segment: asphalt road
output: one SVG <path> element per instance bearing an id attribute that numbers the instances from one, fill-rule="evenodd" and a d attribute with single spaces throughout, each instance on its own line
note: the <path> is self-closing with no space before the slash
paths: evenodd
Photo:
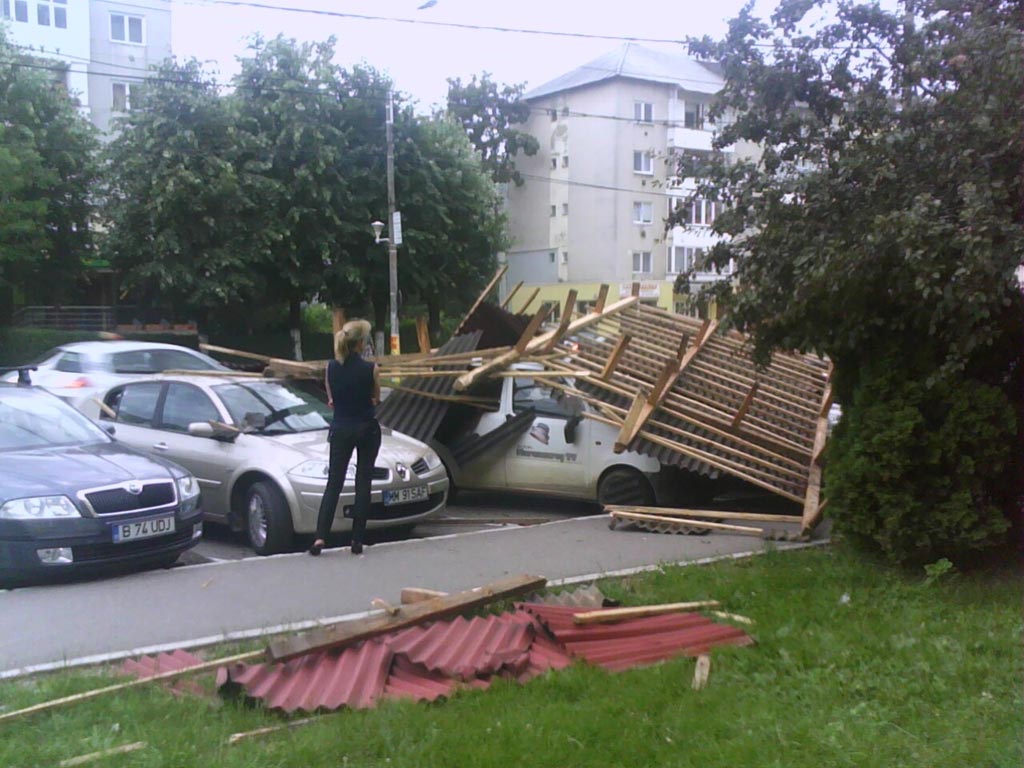
<path id="1" fill-rule="evenodd" d="M 378 543 L 499 529 L 599 514 L 600 510 L 596 504 L 540 497 L 462 492 L 457 504 L 450 504 L 440 520 L 419 524 L 410 532 L 387 530 L 368 531 L 368 538 L 371 543 Z M 178 565 L 185 565 L 238 560 L 257 557 L 249 546 L 244 533 L 234 532 L 224 526 L 208 524 L 204 527 L 204 539 L 193 549 L 182 556 Z M 296 542 L 296 550 L 305 546 L 305 541 Z M 342 538 L 331 544 L 343 544 L 346 539 Z"/>

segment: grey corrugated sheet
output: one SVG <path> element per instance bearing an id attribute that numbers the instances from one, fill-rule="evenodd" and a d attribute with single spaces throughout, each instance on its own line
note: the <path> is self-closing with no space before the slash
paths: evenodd
<path id="1" fill-rule="evenodd" d="M 393 391 L 377 409 L 377 417 L 381 424 L 422 441 L 427 441 L 432 438 L 448 410 L 449 402 L 416 395 L 411 392 Z M 401 383 L 404 388 L 426 393 L 452 396 L 455 377 L 411 377 Z M 475 331 L 451 339 L 438 350 L 437 356 L 465 353 L 476 349 L 483 333 Z M 461 370 L 469 366 L 439 366 L 438 370 Z"/>
<path id="2" fill-rule="evenodd" d="M 464 436 L 448 446 L 456 462 L 461 465 L 470 457 L 478 457 L 500 446 L 522 434 L 532 424 L 536 414 L 534 409 L 530 408 L 523 411 L 497 428 L 483 435 L 472 434 Z"/>

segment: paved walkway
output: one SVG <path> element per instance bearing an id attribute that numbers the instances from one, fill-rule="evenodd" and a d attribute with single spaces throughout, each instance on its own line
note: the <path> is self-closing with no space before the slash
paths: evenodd
<path id="1" fill-rule="evenodd" d="M 630 573 L 668 563 L 689 562 L 761 552 L 767 544 L 756 538 L 715 534 L 701 537 L 609 530 L 605 516 L 565 520 L 548 524 L 374 545 L 360 558 L 344 549 L 327 550 L 317 559 L 301 553 L 160 570 L 88 582 L 0 591 L 0 677 L 180 647 L 189 647 L 307 627 L 366 612 L 373 596 L 396 602 L 402 587 L 419 586 L 451 592 L 471 588 L 508 575 L 531 573 L 559 582 L 587 581 L 599 575 Z M 776 544 L 780 549 L 802 545 Z"/>

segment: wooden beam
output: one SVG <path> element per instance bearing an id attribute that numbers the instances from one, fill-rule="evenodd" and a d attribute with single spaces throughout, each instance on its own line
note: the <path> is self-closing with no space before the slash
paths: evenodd
<path id="1" fill-rule="evenodd" d="M 689 334 L 684 332 L 681 337 L 677 350 L 676 360 L 677 364 L 681 364 L 689 345 Z"/>
<path id="2" fill-rule="evenodd" d="M 540 287 L 536 287 L 519 310 L 518 310 L 517 314 L 525 314 L 530 306 L 536 298 L 540 291 Z"/>
<path id="3" fill-rule="evenodd" d="M 720 602 L 716 600 L 703 600 L 699 601 L 682 602 L 630 607 L 608 608 L 576 613 L 573 619 L 575 624 L 582 625 L 611 622 L 637 618 L 662 615 L 670 613 L 693 611 L 708 608 L 716 608 L 720 606 Z"/>
<path id="4" fill-rule="evenodd" d="M 268 356 L 230 348 L 222 347 L 205 343 L 200 343 L 199 346 L 200 351 L 218 353 L 246 359 L 250 359 L 265 363 L 269 363 L 273 358 Z"/>
<path id="5" fill-rule="evenodd" d="M 33 714 L 69 706 L 106 695 L 153 683 L 174 679 L 196 673 L 215 670 L 224 665 L 252 661 L 262 655 L 262 651 L 252 651 L 195 665 L 97 689 L 44 702 L 22 709 L 0 714 L 0 723 L 15 720 Z"/>
<path id="6" fill-rule="evenodd" d="M 395 606 L 382 598 L 373 598 L 371 601 L 371 607 L 382 610 L 389 616 L 394 616 L 399 613 L 401 606 Z"/>
<path id="7" fill-rule="evenodd" d="M 400 602 L 404 605 L 421 602 L 435 598 L 447 596 L 448 593 L 441 591 L 423 588 L 402 588 L 400 595 Z"/>
<path id="8" fill-rule="evenodd" d="M 233 733 L 228 737 L 227 744 L 233 745 L 245 740 L 300 727 L 324 719 L 327 715 L 320 715 L 316 716 L 292 720 L 285 723 L 261 728 L 249 731 Z"/>
<path id="9" fill-rule="evenodd" d="M 505 264 L 500 267 L 495 275 L 487 285 L 476 300 L 457 327 L 452 336 L 460 335 L 464 325 L 480 305 L 485 302 L 500 280 L 508 269 L 508 265 Z"/>
<path id="10" fill-rule="evenodd" d="M 417 339 L 421 353 L 429 353 L 431 348 L 427 318 L 421 315 L 416 318 Z"/>
<path id="11" fill-rule="evenodd" d="M 731 425 L 732 429 L 738 429 L 743 419 L 746 415 L 752 404 L 757 392 L 759 385 L 759 381 L 755 379 L 736 414 Z"/>
<path id="12" fill-rule="evenodd" d="M 75 757 L 62 760 L 58 763 L 59 768 L 68 768 L 81 765 L 117 755 L 124 754 L 140 750 L 148 746 L 147 742 L 139 741 Z"/>
<path id="13" fill-rule="evenodd" d="M 631 284 L 631 296 L 635 298 L 639 298 L 640 292 L 640 283 L 635 281 Z"/>
<path id="14" fill-rule="evenodd" d="M 608 358 L 602 371 L 600 377 L 602 380 L 607 381 L 616 368 L 622 356 L 626 350 L 632 338 L 629 333 L 620 336 L 611 354 Z"/>
<path id="15" fill-rule="evenodd" d="M 609 286 L 606 284 L 601 284 L 595 303 L 594 307 L 592 311 L 599 314 L 603 312 L 606 303 L 609 290 Z"/>
<path id="16" fill-rule="evenodd" d="M 557 330 L 550 340 L 540 351 L 544 353 L 552 351 L 563 336 L 571 321 L 578 293 L 576 289 L 569 289 L 559 324 Z"/>
<path id="17" fill-rule="evenodd" d="M 685 525 L 701 529 L 717 530 L 748 535 L 763 536 L 763 529 L 749 526 L 741 526 L 708 521 L 667 516 L 624 512 L 614 512 L 610 515 L 617 519 L 667 523 L 677 525 Z"/>
<path id="18" fill-rule="evenodd" d="M 824 406 L 832 399 L 832 389 L 830 384 L 825 391 L 815 433 L 807 482 L 807 489 L 803 508 L 801 533 L 809 534 L 822 518 L 821 491 L 822 467 L 820 461 L 820 457 L 824 450 L 827 441 L 829 424 L 827 416 L 828 408 Z"/>
<path id="19" fill-rule="evenodd" d="M 523 281 L 519 281 L 505 299 L 501 302 L 500 307 L 506 310 L 512 299 L 517 293 L 523 285 Z"/>
<path id="20" fill-rule="evenodd" d="M 604 510 L 610 513 L 627 512 L 658 515 L 672 517 L 705 518 L 730 519 L 782 523 L 799 523 L 802 517 L 794 516 L 732 511 L 681 509 L 643 506 L 621 505 L 605 505 Z"/>
<path id="21" fill-rule="evenodd" d="M 377 615 L 341 623 L 330 627 L 320 628 L 298 636 L 272 643 L 267 650 L 267 655 L 271 661 L 281 662 L 316 651 L 340 647 L 396 630 L 439 619 L 447 618 L 501 599 L 535 592 L 546 585 L 546 579 L 538 576 L 521 575 L 506 578 L 478 588 L 431 599 L 404 607 L 398 616 Z"/>
<path id="22" fill-rule="evenodd" d="M 541 308 L 532 318 L 530 322 L 513 348 L 513 352 L 521 356 L 526 350 L 528 345 L 535 337 L 540 328 L 549 315 L 551 308 L 551 304 L 544 304 Z"/>

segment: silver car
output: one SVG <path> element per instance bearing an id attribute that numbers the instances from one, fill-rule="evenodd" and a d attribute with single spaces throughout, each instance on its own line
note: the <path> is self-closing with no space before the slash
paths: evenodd
<path id="1" fill-rule="evenodd" d="M 103 397 L 104 409 L 99 421 L 112 427 L 117 439 L 129 446 L 173 460 L 190 471 L 199 481 L 206 520 L 246 530 L 253 549 L 261 555 L 289 550 L 295 534 L 315 534 L 319 505 L 326 486 L 329 450 L 327 434 L 330 411 L 321 400 L 282 381 L 235 375 L 163 375 L 114 387 Z M 373 474 L 368 527 L 409 526 L 440 513 L 445 507 L 448 489 L 447 473 L 438 455 L 425 444 L 382 427 L 382 443 Z M 354 489 L 355 458 L 353 454 L 332 531 L 350 531 Z"/>
<path id="2" fill-rule="evenodd" d="M 99 408 L 95 400 L 116 384 L 147 378 L 164 370 L 229 371 L 227 367 L 207 355 L 182 346 L 160 343 L 123 340 L 71 342 L 50 350 L 35 361 L 31 378 L 34 384 L 58 396 L 90 417 L 98 416 Z M 14 382 L 18 378 L 16 373 L 4 375 L 3 380 Z"/>

